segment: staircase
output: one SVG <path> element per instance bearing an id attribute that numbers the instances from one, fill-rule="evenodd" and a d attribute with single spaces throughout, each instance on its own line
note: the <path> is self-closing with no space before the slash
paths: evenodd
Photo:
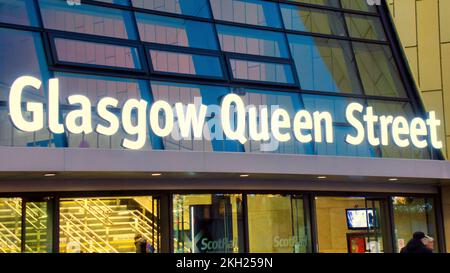
<path id="1" fill-rule="evenodd" d="M 0 253 L 8 253 L 21 252 L 21 236 L 22 224 L 21 220 L 22 216 L 22 204 L 21 199 L 15 198 L 11 198 L 7 199 L 0 199 Z M 41 211 L 35 204 L 32 203 L 28 211 L 26 226 L 26 241 L 25 248 L 26 252 L 46 252 L 48 246 L 47 242 L 46 213 Z"/>
<path id="2" fill-rule="evenodd" d="M 133 198 L 121 198 L 101 199 L 74 199 L 61 202 L 60 213 L 60 252 L 70 252 L 70 245 L 68 250 L 68 244 L 74 245 L 83 252 L 114 253 L 135 252 L 134 238 L 136 234 L 141 234 L 158 252 L 159 246 L 159 234 L 156 213 L 144 208 Z"/>
<path id="3" fill-rule="evenodd" d="M 158 223 L 158 211 L 147 204 L 141 205 L 141 200 L 130 197 L 119 197 L 104 199 L 80 199 L 60 200 L 60 252 L 109 253 L 135 252 L 134 238 L 136 234 L 141 234 L 154 248 L 158 253 L 160 242 Z M 21 252 L 22 203 L 20 198 L 2 198 L 0 202 L 0 253 Z M 26 214 L 26 237 L 25 252 L 47 252 L 49 245 L 47 239 L 50 235 L 47 226 L 47 211 L 34 203 L 27 203 Z"/>

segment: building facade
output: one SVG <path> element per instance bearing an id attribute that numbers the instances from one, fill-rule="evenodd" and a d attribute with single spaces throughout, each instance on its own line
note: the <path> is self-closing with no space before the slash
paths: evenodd
<path id="1" fill-rule="evenodd" d="M 195 0 L 90 0 L 74 1 L 52 0 L 0 0 L 1 95 L 0 104 L 0 252 L 7 252 L 190 252 L 279 252 L 283 253 L 330 252 L 357 253 L 398 252 L 417 230 L 436 238 L 435 252 L 446 251 L 442 191 L 450 178 L 449 165 L 441 150 L 445 139 L 439 138 L 440 126 L 435 112 L 427 113 L 407 63 L 385 2 L 378 6 L 355 0 Z M 145 251 L 139 246 L 145 240 Z"/>
<path id="2" fill-rule="evenodd" d="M 420 1 L 409 0 L 405 1 L 388 1 L 389 7 L 411 69 L 421 93 L 423 101 L 427 110 L 432 110 L 436 112 L 440 119 L 445 121 L 440 133 L 442 139 L 446 139 L 447 145 L 444 154 L 448 160 L 449 151 L 448 149 L 450 110 L 449 106 L 450 98 L 450 85 L 446 76 L 450 71 L 450 49 L 449 45 L 450 37 L 449 31 L 446 27 L 447 23 L 447 16 L 450 15 L 450 3 L 447 1 L 438 1 L 432 0 Z M 449 221 L 450 217 L 450 202 L 444 201 L 444 207 L 445 221 Z M 450 194 L 450 189 L 444 186 L 443 193 L 446 197 L 442 199 L 447 201 Z M 447 229 L 447 239 L 450 235 Z"/>

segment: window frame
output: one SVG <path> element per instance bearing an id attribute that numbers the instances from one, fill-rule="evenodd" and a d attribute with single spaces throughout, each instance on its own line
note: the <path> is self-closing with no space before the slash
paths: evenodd
<path id="1" fill-rule="evenodd" d="M 78 36 L 69 35 L 65 33 L 48 33 L 48 40 L 51 54 L 52 66 L 82 68 L 89 68 L 97 70 L 111 71 L 119 71 L 131 73 L 136 74 L 145 74 L 149 71 L 147 62 L 143 59 L 144 53 L 143 47 L 133 42 L 123 41 L 112 41 L 108 39 L 100 39 L 96 37 L 84 36 Z M 114 46 L 127 47 L 136 49 L 138 59 L 141 69 L 134 68 L 118 67 L 113 66 L 92 64 L 88 64 L 66 61 L 59 60 L 57 50 L 56 43 L 56 39 L 62 39 L 74 41 L 86 42 L 90 43 L 110 45 Z"/>

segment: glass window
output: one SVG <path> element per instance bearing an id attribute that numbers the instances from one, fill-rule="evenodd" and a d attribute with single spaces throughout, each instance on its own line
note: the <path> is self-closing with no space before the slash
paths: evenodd
<path id="1" fill-rule="evenodd" d="M 286 29 L 300 31 L 342 36 L 346 36 L 345 27 L 341 14 L 342 13 L 298 6 L 281 4 L 281 11 Z"/>
<path id="2" fill-rule="evenodd" d="M 414 232 L 423 232 L 427 235 L 434 238 L 434 245 L 426 245 L 435 252 L 438 252 L 436 225 L 435 205 L 432 198 L 423 198 L 403 196 L 392 197 L 395 230 L 395 247 L 397 252 L 400 252 L 403 247 L 405 247 L 409 240 L 411 240 Z"/>
<path id="3" fill-rule="evenodd" d="M 220 61 L 217 56 L 212 56 L 195 54 L 172 52 L 156 50 L 150 50 L 153 69 L 158 72 L 165 72 L 179 74 L 184 74 L 200 76 L 217 77 L 222 78 L 223 74 Z"/>
<path id="4" fill-rule="evenodd" d="M 268 106 L 268 115 L 267 120 L 270 121 L 272 116 L 272 112 L 279 108 L 286 110 L 289 113 L 291 125 L 294 123 L 294 118 L 296 113 L 303 108 L 300 93 L 294 93 L 264 90 L 258 90 L 243 88 L 233 91 L 239 95 L 246 105 L 252 105 L 256 107 L 257 111 L 257 120 L 261 120 L 261 117 L 259 113 L 261 106 Z M 271 153 L 294 154 L 312 154 L 312 150 L 310 144 L 303 144 L 297 141 L 294 136 L 294 131 L 291 129 L 286 129 L 285 132 L 291 134 L 291 140 L 284 142 L 278 142 L 269 130 L 269 141 L 259 141 L 251 140 L 247 133 L 247 138 L 248 140 L 244 145 L 245 152 Z M 230 116 L 232 121 L 234 116 Z"/>
<path id="5" fill-rule="evenodd" d="M 405 117 L 409 122 L 416 116 L 412 108 L 410 103 L 406 102 L 399 102 L 379 100 L 368 100 L 368 106 L 373 106 L 374 114 L 380 116 L 384 115 L 401 116 Z M 390 133 L 389 136 L 389 144 L 386 146 L 381 146 L 380 151 L 382 157 L 389 158 L 396 158 L 419 159 L 428 159 L 432 157 L 428 148 L 423 149 L 419 149 L 415 147 L 411 144 L 407 149 L 398 147 L 394 142 Z M 381 132 L 378 128 L 375 132 Z"/>
<path id="6" fill-rule="evenodd" d="M 128 6 L 130 5 L 130 0 L 96 0 L 94 1 L 108 3 L 119 5 Z"/>
<path id="7" fill-rule="evenodd" d="M 162 82 L 152 81 L 151 86 L 153 97 L 155 101 L 162 100 L 166 101 L 173 105 L 178 102 L 185 104 L 190 104 L 202 103 L 208 107 L 203 133 L 202 139 L 186 138 L 181 138 L 177 120 L 174 124 L 174 128 L 172 132 L 169 136 L 163 138 L 158 149 L 171 150 L 200 151 L 234 151 L 238 150 L 238 144 L 232 141 L 228 141 L 224 139 L 224 134 L 221 128 L 220 109 L 220 103 L 221 97 L 227 94 L 229 90 L 225 87 L 202 85 L 188 84 L 169 82 Z M 162 123 L 164 116 L 160 115 Z M 153 143 L 154 147 L 157 143 Z"/>
<path id="8" fill-rule="evenodd" d="M 112 97 L 117 99 L 120 107 L 129 99 L 142 99 L 150 101 L 147 82 L 143 81 L 120 78 L 92 76 L 64 73 L 55 73 L 55 77 L 59 78 L 60 84 L 60 105 L 68 106 L 66 98 L 71 95 L 77 94 L 87 96 L 93 104 L 91 105 L 96 105 L 101 98 L 106 97 Z M 68 147 L 85 148 L 122 149 L 121 143 L 124 138 L 135 139 L 130 136 L 120 127 L 118 132 L 111 137 L 98 134 L 94 131 L 90 134 L 72 134 L 67 131 L 67 143 Z M 98 124 L 109 126 L 108 122 L 100 118 L 96 111 L 92 111 L 92 125 L 94 130 Z M 111 109 L 111 112 L 115 114 L 120 118 L 120 108 L 115 109 Z M 152 148 L 148 138 L 146 144 L 143 149 L 148 150 Z M 137 124 L 137 117 L 133 114 L 133 124 Z M 62 115 L 65 116 L 68 110 L 64 110 Z"/>
<path id="9" fill-rule="evenodd" d="M 0 37 L 8 37 L 8 39 L 0 39 L 0 59 L 3 63 L 0 67 L 0 101 L 7 102 L 11 85 L 17 78 L 26 74 L 41 79 L 43 83 L 41 88 L 37 91 L 32 88 L 25 88 L 22 101 L 30 101 L 45 102 L 46 98 L 44 90 L 47 90 L 47 82 L 50 77 L 47 68 L 46 59 L 40 35 L 41 34 L 37 33 L 0 28 Z M 19 130 L 14 127 L 8 114 L 7 104 L 3 104 L 0 108 L 0 145 L 5 146 L 20 146 L 24 147 L 41 146 L 46 147 L 55 146 L 55 140 L 46 128 L 34 133 L 26 133 Z M 30 112 L 23 112 L 24 115 L 27 120 L 31 120 L 32 116 Z M 44 115 L 44 128 L 47 123 L 45 119 L 47 115 Z"/>
<path id="10" fill-rule="evenodd" d="M 155 253 L 160 251 L 161 237 L 160 239 L 159 199 L 152 196 L 137 196 L 133 197 L 112 197 L 90 198 L 67 198 L 61 199 L 60 204 L 59 224 L 60 232 L 59 251 L 62 253 Z"/>
<path id="11" fill-rule="evenodd" d="M 137 69 L 137 70 L 141 69 L 141 65 L 139 59 L 138 49 L 134 47 L 130 47 L 108 44 L 66 39 L 61 38 L 57 38 L 54 40 L 56 49 L 58 61 L 91 65 L 114 67 L 118 68 Z"/>
<path id="12" fill-rule="evenodd" d="M 24 0 L 0 0 L 0 22 L 7 23 L 23 25 L 38 26 L 38 20 L 36 10 L 34 5 L 34 1 Z"/>
<path id="13" fill-rule="evenodd" d="M 0 253 L 20 253 L 22 248 L 21 244 L 22 240 L 22 198 L 0 198 L 0 211 L 2 212 L 0 220 Z M 29 246 L 26 246 L 27 250 L 31 250 Z"/>
<path id="14" fill-rule="evenodd" d="M 47 201 L 39 202 L 26 202 L 25 215 L 26 222 L 25 223 L 25 242 L 26 246 L 25 252 L 32 253 L 48 253 L 52 252 L 52 237 L 50 228 L 52 224 L 50 214 L 49 215 L 50 208 Z"/>
<path id="15" fill-rule="evenodd" d="M 136 13 L 137 22 L 141 39 L 146 42 L 178 46 L 209 49 L 217 49 L 218 47 L 212 24 L 202 22 L 154 15 L 140 13 Z"/>
<path id="16" fill-rule="evenodd" d="M 286 1 L 301 3 L 318 5 L 335 7 L 339 7 L 339 0 L 288 0 Z"/>
<path id="17" fill-rule="evenodd" d="M 242 204 L 242 195 L 238 194 L 199 194 L 195 195 L 173 195 L 173 237 L 174 251 L 177 253 L 235 253 L 244 252 L 244 226 Z"/>
<path id="18" fill-rule="evenodd" d="M 379 18 L 372 16 L 355 15 L 345 14 L 345 18 L 348 28 L 350 36 L 356 38 L 379 40 L 385 41 L 386 39 L 382 25 Z"/>
<path id="19" fill-rule="evenodd" d="M 132 22 L 132 17 L 130 12 L 118 9 L 105 8 L 86 4 L 70 6 L 65 1 L 51 0 L 44 0 L 39 1 L 43 22 L 45 28 L 88 34 L 127 39 L 136 39 L 136 32 Z"/>
<path id="20" fill-rule="evenodd" d="M 368 0 L 341 0 L 341 2 L 342 8 L 347 9 L 357 10 L 361 11 L 370 12 L 376 12 L 376 6 L 374 5 L 369 5 L 367 1 Z"/>
<path id="21" fill-rule="evenodd" d="M 357 63 L 366 96 L 367 95 L 395 97 L 406 97 L 406 93 L 401 79 L 396 64 L 389 46 L 376 44 L 358 43 L 353 43 L 353 46 L 355 53 Z"/>
<path id="22" fill-rule="evenodd" d="M 2 60 L 2 64 L 0 67 L 0 100 L 6 101 L 8 97 L 10 87 L 17 78 L 26 74 L 43 80 L 48 77 L 45 54 L 40 35 L 37 33 L 1 28 L 0 29 L 0 33 L 1 37 L 8 37 L 8 39 L 0 39 L 0 59 Z M 44 101 L 44 87 L 38 92 L 32 89 L 25 92 L 24 97 L 24 101 Z"/>
<path id="23" fill-rule="evenodd" d="M 305 253 L 311 251 L 311 242 L 309 236 L 309 229 L 306 223 L 302 196 L 286 195 L 257 195 L 249 194 L 247 197 L 248 217 L 249 249 L 251 253 Z"/>
<path id="24" fill-rule="evenodd" d="M 308 112 L 312 113 L 316 111 L 324 112 L 328 112 L 332 115 L 334 124 L 333 123 L 334 143 L 318 142 L 314 143 L 314 154 L 321 155 L 357 156 L 366 157 L 374 157 L 376 154 L 376 150 L 365 141 L 361 144 L 356 146 L 346 143 L 345 139 L 347 134 L 356 135 L 356 130 L 348 124 L 345 115 L 346 107 L 353 102 L 357 102 L 364 105 L 364 101 L 359 99 L 351 98 L 327 96 L 311 95 L 303 94 L 302 97 L 305 108 Z M 323 127 L 322 131 L 322 135 L 325 136 L 325 130 Z M 357 118 L 362 120 L 362 114 Z"/>
<path id="25" fill-rule="evenodd" d="M 254 61 L 238 59 L 230 59 L 230 63 L 232 71 L 233 77 L 236 79 L 256 81 L 268 82 L 284 84 L 293 84 L 295 83 L 291 67 L 289 64 L 276 63 L 270 62 L 266 62 Z"/>
<path id="26" fill-rule="evenodd" d="M 281 20 L 277 11 L 278 7 L 276 3 L 252 0 L 210 0 L 213 13 L 215 19 L 220 20 L 253 25 L 281 28 Z"/>
<path id="27" fill-rule="evenodd" d="M 285 39 L 282 33 L 244 28 L 221 25 L 217 25 L 217 31 L 221 47 L 223 51 L 247 54 L 288 58 L 288 51 Z"/>
<path id="28" fill-rule="evenodd" d="M 186 15 L 200 17 L 209 18 L 210 14 L 208 4 L 208 0 L 132 0 L 133 6 L 139 8 L 159 11 Z"/>
<path id="29" fill-rule="evenodd" d="M 302 89 L 309 90 L 342 93 L 362 93 L 361 85 L 359 81 L 353 56 L 351 51 L 349 42 L 345 41 L 307 36 L 293 35 L 288 35 L 289 42 L 293 59 L 295 64 Z"/>
<path id="30" fill-rule="evenodd" d="M 384 253 L 385 235 L 384 214 L 385 208 L 383 200 L 360 197 L 337 197 L 316 197 L 315 202 L 317 225 L 318 253 Z"/>

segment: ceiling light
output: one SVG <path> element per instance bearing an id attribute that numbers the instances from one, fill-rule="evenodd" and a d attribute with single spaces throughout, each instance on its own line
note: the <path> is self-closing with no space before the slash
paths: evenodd
<path id="1" fill-rule="evenodd" d="M 247 174 L 241 174 L 240 177 L 249 177 L 251 175 Z"/>
<path id="2" fill-rule="evenodd" d="M 398 178 L 390 178 L 389 181 L 398 181 Z"/>
<path id="3" fill-rule="evenodd" d="M 152 173 L 151 176 L 158 177 L 156 176 L 160 176 L 163 174 L 159 173 Z"/>
<path id="4" fill-rule="evenodd" d="M 321 179 L 326 179 L 328 177 L 324 176 L 319 176 L 316 178 Z"/>
<path id="5" fill-rule="evenodd" d="M 45 176 L 43 177 L 53 177 L 57 175 L 54 173 L 47 173 L 43 175 Z"/>

